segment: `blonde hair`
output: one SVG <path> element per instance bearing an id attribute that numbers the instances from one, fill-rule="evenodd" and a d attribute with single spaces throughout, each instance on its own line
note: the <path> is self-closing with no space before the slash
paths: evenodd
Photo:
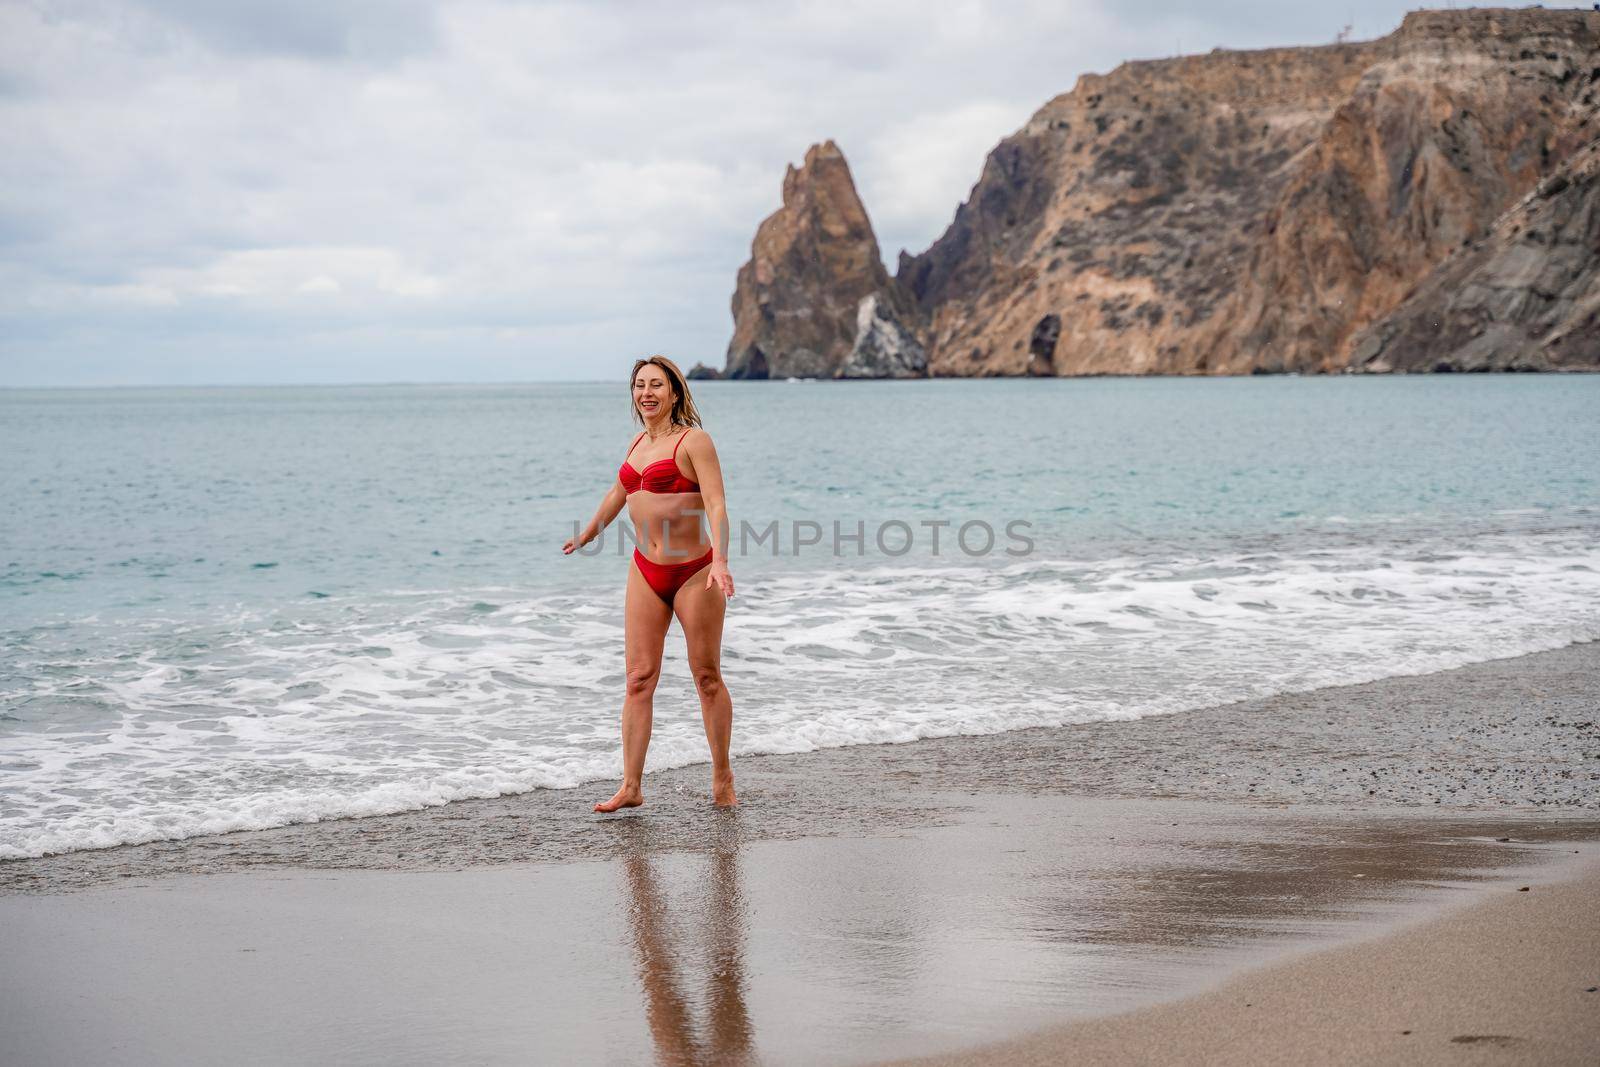
<path id="1" fill-rule="evenodd" d="M 655 365 L 664 372 L 675 395 L 675 399 L 670 416 L 670 424 L 701 428 L 702 421 L 688 388 L 686 379 L 675 363 L 663 355 L 653 355 L 636 361 L 629 378 L 630 389 L 640 370 L 647 365 Z M 634 417 L 642 426 L 644 422 L 636 404 L 631 404 Z"/>

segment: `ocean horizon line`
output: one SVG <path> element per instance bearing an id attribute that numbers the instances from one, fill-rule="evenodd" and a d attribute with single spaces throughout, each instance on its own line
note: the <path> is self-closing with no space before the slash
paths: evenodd
<path id="1" fill-rule="evenodd" d="M 962 376 L 933 376 L 917 378 L 877 378 L 869 379 L 802 377 L 755 379 L 695 379 L 694 388 L 737 384 L 742 387 L 766 384 L 824 383 L 855 387 L 879 383 L 899 386 L 938 382 L 1024 382 L 1040 384 L 1112 380 L 1163 381 L 1216 381 L 1298 379 L 1323 381 L 1413 379 L 1500 378 L 1540 378 L 1600 375 L 1600 368 L 1570 368 L 1546 371 L 1520 371 L 1490 370 L 1461 373 L 1439 372 L 1417 373 L 1304 373 L 1166 374 L 1102 373 L 1042 377 L 1018 375 Z M 522 386 L 567 386 L 618 385 L 621 375 L 614 378 L 581 378 L 470 380 L 414 380 L 238 382 L 90 383 L 31 385 L 0 384 L 0 392 L 81 392 L 127 390 L 327 389 Z"/>

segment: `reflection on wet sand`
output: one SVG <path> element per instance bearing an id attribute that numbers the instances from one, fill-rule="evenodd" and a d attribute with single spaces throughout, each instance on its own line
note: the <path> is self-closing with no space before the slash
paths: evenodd
<path id="1" fill-rule="evenodd" d="M 1018 935 L 1066 944 L 1185 949 L 1236 946 L 1280 936 L 1304 936 L 1323 926 L 1383 911 L 1386 904 L 1401 905 L 1427 886 L 1470 884 L 1531 862 L 1529 848 L 1551 848 L 1566 840 L 1593 840 L 1596 825 L 1529 827 L 1519 832 L 1518 845 L 1508 846 L 1502 824 L 1459 821 L 1364 826 L 1292 819 L 1253 839 L 1239 836 L 1240 826 L 1228 826 L 1212 840 L 1196 840 L 1154 862 L 1126 868 L 1110 855 L 1100 863 L 1030 870 L 1021 883 L 1037 887 L 1023 906 Z"/>
<path id="2" fill-rule="evenodd" d="M 197 1062 L 228 1062 L 241 1047 L 272 1063 L 326 1059 L 328 1047 L 357 1048 L 372 1061 L 717 1064 L 844 1064 L 949 1051 L 1081 1017 L 1168 999 L 1291 949 L 1326 944 L 1433 900 L 1477 897 L 1448 889 L 1491 878 L 1502 890 L 1600 856 L 1600 824 L 1533 813 L 1446 819 L 1178 801 L 967 795 L 957 824 L 785 841 L 760 840 L 745 812 L 702 814 L 697 804 L 590 822 L 587 831 L 614 861 L 451 872 L 376 872 L 188 879 L 80 893 L 0 898 L 0 1062 L 171 1061 L 169 1019 L 205 1021 L 182 1035 Z M 680 848 L 691 819 L 695 848 Z"/>
<path id="3" fill-rule="evenodd" d="M 704 875 L 696 885 L 693 903 L 674 906 L 661 882 L 651 856 L 643 848 L 628 851 L 623 865 L 629 892 L 628 916 L 648 1023 L 658 1063 L 665 1065 L 743 1064 L 754 1063 L 753 1030 L 746 1004 L 745 951 L 747 904 L 740 887 L 737 844 L 724 841 L 703 857 Z M 698 1026 L 685 992 L 699 955 L 704 977 L 704 1021 Z"/>
<path id="4" fill-rule="evenodd" d="M 706 1023 L 688 1018 L 680 993 L 704 980 L 689 977 L 688 961 L 710 950 L 708 932 L 729 935 L 747 918 L 749 936 L 737 935 L 738 996 L 757 1010 L 762 1060 L 776 1063 L 870 1062 L 873 1058 L 920 1054 L 996 1038 L 1076 1016 L 1132 1008 L 1302 946 L 1327 944 L 1354 926 L 1375 929 L 1379 921 L 1412 910 L 1434 887 L 1463 887 L 1572 852 L 1566 844 L 1596 839 L 1596 824 L 1531 821 L 1355 819 L 1250 806 L 1034 798 L 1024 816 L 1003 800 L 971 798 L 972 811 L 963 825 L 918 833 L 747 847 L 736 916 L 700 929 L 709 893 L 688 887 L 711 860 L 705 855 L 660 851 L 663 836 L 648 832 L 616 844 L 636 847 L 624 862 L 640 923 L 635 932 L 645 979 L 666 983 L 667 998 L 650 1019 L 660 1063 L 710 1062 Z M 698 1046 L 682 1036 L 701 1026 Z"/>

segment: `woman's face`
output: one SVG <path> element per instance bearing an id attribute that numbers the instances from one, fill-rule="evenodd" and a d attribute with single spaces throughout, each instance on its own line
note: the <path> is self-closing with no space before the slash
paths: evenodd
<path id="1" fill-rule="evenodd" d="M 670 412 L 675 398 L 666 374 L 655 364 L 645 364 L 635 375 L 633 386 L 633 397 L 637 410 L 646 421 Z"/>

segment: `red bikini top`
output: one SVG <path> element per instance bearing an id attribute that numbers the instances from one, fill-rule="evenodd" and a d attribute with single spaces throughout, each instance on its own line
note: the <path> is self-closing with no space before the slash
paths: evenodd
<path id="1" fill-rule="evenodd" d="M 654 494 L 695 493 L 700 492 L 698 484 L 681 475 L 676 464 L 676 453 L 690 430 L 686 429 L 681 435 L 671 457 L 648 464 L 643 472 L 636 471 L 626 459 L 620 468 L 618 477 L 627 495 L 639 490 Z M 642 432 L 629 447 L 628 455 L 643 437 Z"/>

